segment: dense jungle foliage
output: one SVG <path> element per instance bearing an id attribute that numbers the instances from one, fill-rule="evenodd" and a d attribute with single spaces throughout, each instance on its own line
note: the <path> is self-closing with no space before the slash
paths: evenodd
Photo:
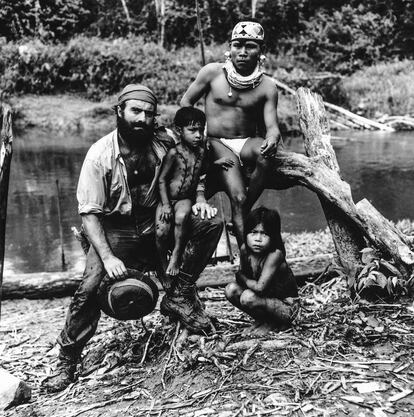
<path id="1" fill-rule="evenodd" d="M 349 74 L 364 65 L 369 65 L 381 59 L 393 57 L 412 57 L 414 53 L 414 0 L 258 0 L 256 6 L 256 17 L 263 25 L 266 31 L 268 49 L 273 52 L 291 53 L 317 63 L 321 70 L 333 70 Z M 129 34 L 145 36 L 145 40 L 159 42 L 170 48 L 184 45 L 193 46 L 197 43 L 195 0 L 0 0 L 0 35 L 8 41 L 18 41 L 27 37 L 35 37 L 43 41 L 66 41 L 78 34 L 102 37 L 123 37 Z M 251 16 L 252 0 L 199 0 L 203 30 L 206 42 L 222 43 L 227 41 L 232 26 L 239 20 Z"/>
<path id="2" fill-rule="evenodd" d="M 152 87 L 163 103 L 176 103 L 196 74 L 201 64 L 196 16 L 195 0 L 0 0 L 0 96 L 6 96 L 18 93 L 52 94 L 66 92 L 81 93 L 92 99 L 99 99 L 116 92 L 128 82 L 143 82 Z M 403 103 L 394 111 L 404 111 L 411 106 L 411 60 L 414 56 L 414 0 L 256 0 L 256 17 L 266 30 L 267 66 L 269 72 L 296 87 L 298 82 L 302 84 L 307 72 L 328 71 L 348 77 L 365 67 L 372 66 L 381 62 L 387 64 L 381 71 L 388 81 L 383 96 L 371 101 L 388 103 L 390 97 L 402 91 L 393 103 Z M 199 0 L 201 18 L 207 61 L 222 60 L 232 27 L 237 21 L 251 17 L 253 1 L 249 0 Z M 348 82 L 346 92 L 337 78 L 325 79 L 317 84 L 307 85 L 321 93 L 327 100 L 346 105 L 351 104 L 349 92 L 356 89 L 358 98 L 350 107 L 358 106 L 366 92 L 360 81 L 362 74 Z M 375 84 L 375 80 L 369 79 L 368 85 Z M 376 112 L 378 106 L 372 105 L 372 110 Z"/>

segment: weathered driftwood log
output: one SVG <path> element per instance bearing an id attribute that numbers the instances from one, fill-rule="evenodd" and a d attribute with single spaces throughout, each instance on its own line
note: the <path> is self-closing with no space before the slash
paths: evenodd
<path id="1" fill-rule="evenodd" d="M 9 105 L 1 104 L 0 109 L 0 191 L 0 317 L 1 315 L 2 283 L 3 279 L 4 260 L 5 242 L 5 232 L 6 224 L 7 204 L 9 183 L 11 159 L 12 157 L 12 143 L 13 139 L 12 124 L 12 111 Z"/>
<path id="2" fill-rule="evenodd" d="M 6 276 L 3 285 L 3 299 L 19 299 L 21 298 L 34 299 L 62 297 L 73 295 L 81 282 L 82 274 L 74 272 L 47 272 L 43 273 L 17 274 Z M 295 258 L 290 263 L 296 278 L 300 284 L 311 278 L 315 278 L 322 274 L 326 267 L 332 259 L 332 255 L 327 254 L 324 256 L 320 256 L 305 258 Z M 197 282 L 197 287 L 201 289 L 208 287 L 221 287 L 235 280 L 235 273 L 238 267 L 236 264 L 225 264 L 218 266 L 211 266 L 206 268 Z M 160 283 L 158 288 L 162 290 Z"/>
<path id="3" fill-rule="evenodd" d="M 368 200 L 364 199 L 356 204 L 359 220 L 364 225 L 368 237 L 376 246 L 381 251 L 389 254 L 394 260 L 401 260 L 400 266 L 405 267 L 407 274 L 414 268 L 414 254 L 408 245 L 409 241 L 408 238 L 377 211 Z"/>
<path id="4" fill-rule="evenodd" d="M 319 95 L 312 93 L 309 89 L 299 88 L 296 93 L 299 122 L 304 138 L 304 145 L 307 156 L 319 158 L 320 162 L 325 164 L 326 166 L 339 175 L 340 171 L 336 156 L 330 141 L 330 133 L 328 121 L 322 99 Z M 319 198 L 332 235 L 336 250 L 341 261 L 352 264 L 359 263 L 360 259 L 360 251 L 364 246 L 364 242 L 362 234 L 352 222 L 337 209 L 334 205 L 319 194 Z M 350 189 L 348 199 L 352 200 Z"/>
<path id="5" fill-rule="evenodd" d="M 413 267 L 413 261 L 414 254 L 406 243 L 409 239 L 401 237 L 401 232 L 397 233 L 395 227 L 377 211 L 374 218 L 367 210 L 363 203 L 357 207 L 352 199 L 349 185 L 340 178 L 337 172 L 330 169 L 322 162 L 317 158 L 308 157 L 290 152 L 285 152 L 279 151 L 276 159 L 277 161 L 276 173 L 281 176 L 285 176 L 289 179 L 294 180 L 310 189 L 316 193 L 337 208 L 342 216 L 357 226 L 372 243 L 376 246 L 381 242 L 381 249 L 386 257 L 391 257 L 403 271 L 411 271 Z M 399 236 L 399 243 L 395 247 L 395 241 L 390 236 Z M 382 227 L 377 227 L 380 221 Z"/>
<path id="6" fill-rule="evenodd" d="M 382 123 L 368 119 L 356 114 L 349 111 L 336 105 L 326 102 L 324 102 L 326 108 L 330 109 L 337 114 L 339 114 L 352 124 L 367 129 L 376 129 L 390 132 L 395 131 L 392 127 Z M 297 92 L 285 84 L 278 80 L 274 79 L 275 84 L 280 88 L 285 91 L 291 94 L 291 95 L 295 95 Z"/>

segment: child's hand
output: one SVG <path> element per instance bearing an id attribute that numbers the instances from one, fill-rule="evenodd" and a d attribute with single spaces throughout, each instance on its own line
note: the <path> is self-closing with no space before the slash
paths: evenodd
<path id="1" fill-rule="evenodd" d="M 235 163 L 231 158 L 223 157 L 213 162 L 213 164 L 227 171 L 227 170 L 235 165 Z"/>
<path id="2" fill-rule="evenodd" d="M 159 217 L 160 221 L 168 223 L 172 217 L 172 209 L 170 204 L 163 204 L 161 208 L 160 215 Z"/>

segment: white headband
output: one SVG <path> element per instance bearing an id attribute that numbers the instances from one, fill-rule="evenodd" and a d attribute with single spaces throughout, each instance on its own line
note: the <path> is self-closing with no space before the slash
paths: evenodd
<path id="1" fill-rule="evenodd" d="M 258 41 L 262 42 L 264 39 L 264 29 L 259 23 L 247 21 L 239 22 L 234 28 L 232 32 L 231 41 L 242 39 Z"/>

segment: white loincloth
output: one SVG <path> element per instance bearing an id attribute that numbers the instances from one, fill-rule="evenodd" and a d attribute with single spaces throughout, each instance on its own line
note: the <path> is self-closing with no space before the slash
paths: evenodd
<path id="1" fill-rule="evenodd" d="M 239 158 L 241 162 L 240 154 L 243 147 L 249 138 L 250 137 L 246 138 L 237 138 L 233 139 L 219 138 L 220 141 L 236 155 L 239 157 Z"/>

